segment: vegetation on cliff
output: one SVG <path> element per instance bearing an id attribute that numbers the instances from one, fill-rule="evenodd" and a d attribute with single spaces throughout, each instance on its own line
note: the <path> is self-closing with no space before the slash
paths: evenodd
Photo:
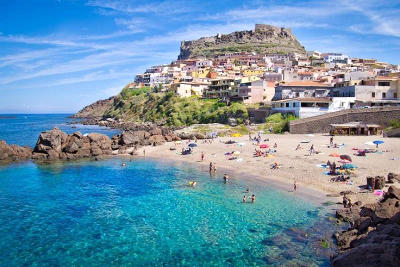
<path id="1" fill-rule="evenodd" d="M 145 88 L 134 89 L 124 88 L 119 95 L 116 96 L 111 107 L 106 110 L 103 117 L 110 118 L 122 119 L 127 122 L 152 122 L 164 124 L 172 126 L 179 126 L 190 125 L 196 123 L 211 123 L 216 122 L 223 123 L 227 123 L 229 118 L 236 118 L 239 123 L 248 118 L 248 114 L 245 104 L 233 102 L 228 106 L 224 103 L 222 103 L 215 99 L 202 99 L 197 97 L 183 98 L 175 96 L 173 92 L 163 93 L 151 93 L 149 88 Z"/>
<path id="2" fill-rule="evenodd" d="M 288 114 L 276 113 L 266 118 L 266 123 L 262 126 L 260 130 L 263 130 L 267 132 L 271 130 L 272 133 L 283 133 L 287 131 L 289 131 L 289 121 L 295 120 L 299 118 L 291 114 Z"/>

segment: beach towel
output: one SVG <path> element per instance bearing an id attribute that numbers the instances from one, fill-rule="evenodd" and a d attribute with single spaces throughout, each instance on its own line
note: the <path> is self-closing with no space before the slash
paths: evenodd
<path id="1" fill-rule="evenodd" d="M 379 196 L 383 196 L 383 191 L 381 190 L 375 190 L 374 193 L 374 195 Z"/>

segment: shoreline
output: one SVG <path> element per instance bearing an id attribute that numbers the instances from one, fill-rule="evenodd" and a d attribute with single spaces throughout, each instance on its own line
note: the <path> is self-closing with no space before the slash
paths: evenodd
<path id="1" fill-rule="evenodd" d="M 218 138 L 211 144 L 198 140 L 192 154 L 184 156 L 180 155 L 181 148 L 186 147 L 186 139 L 180 145 L 170 142 L 157 146 L 144 146 L 137 151 L 139 157 L 143 156 L 142 151 L 146 149 L 146 157 L 177 162 L 194 164 L 203 170 L 208 172 L 208 166 L 210 162 L 215 162 L 219 173 L 224 172 L 239 177 L 238 179 L 256 181 L 270 184 L 283 191 L 291 191 L 293 187 L 293 182 L 296 181 L 298 195 L 303 194 L 311 199 L 316 199 L 320 202 L 342 202 L 341 192 L 352 191 L 349 195 L 353 203 L 360 200 L 363 204 L 374 203 L 381 198 L 370 191 L 363 189 L 368 176 L 386 176 L 389 172 L 400 173 L 400 166 L 395 159 L 400 158 L 400 140 L 393 138 L 383 138 L 379 136 L 335 136 L 335 142 L 346 145 L 340 148 L 328 148 L 329 137 L 323 134 L 315 135 L 280 135 L 268 134 L 261 137 L 269 139 L 268 144 L 272 147 L 275 142 L 278 146 L 277 152 L 272 154 L 271 158 L 261 157 L 253 157 L 254 148 L 259 148 L 249 142 L 248 137 L 241 137 L 237 138 L 225 137 Z M 331 153 L 351 155 L 353 162 L 357 167 L 353 172 L 349 182 L 331 182 L 332 177 L 324 174 L 327 170 L 320 166 L 328 161 L 335 162 L 339 167 L 338 158 L 330 157 Z M 385 144 L 380 146 L 378 153 L 369 153 L 364 157 L 354 156 L 354 147 L 362 148 L 367 147 L 366 143 L 376 139 L 384 140 Z M 224 154 L 233 151 L 239 151 L 239 160 L 229 160 Z M 308 150 L 312 143 L 320 153 L 309 155 Z M 223 143 L 231 139 L 244 144 L 242 147 L 235 144 L 228 145 Z M 270 165 L 277 161 L 282 167 L 277 170 L 271 170 Z M 202 163 L 200 156 L 202 151 L 205 155 L 205 159 Z M 303 150 L 294 150 L 298 144 L 302 146 Z M 305 144 L 301 143 L 306 139 L 310 142 Z M 400 187 L 397 181 L 393 186 Z M 169 147 L 176 147 L 172 152 Z"/>
<path id="2" fill-rule="evenodd" d="M 269 177 L 263 177 L 259 175 L 255 174 L 247 174 L 240 171 L 222 167 L 218 169 L 216 175 L 222 179 L 223 173 L 227 173 L 230 177 L 230 179 L 236 180 L 244 182 L 248 181 L 255 184 L 259 184 L 271 186 L 272 188 L 285 193 L 294 193 L 293 196 L 299 197 L 304 200 L 323 207 L 328 209 L 334 206 L 338 206 L 335 204 L 331 206 L 322 206 L 322 203 L 328 200 L 328 198 L 332 199 L 336 199 L 336 197 L 326 197 L 327 192 L 305 186 L 300 189 L 298 188 L 296 192 L 292 191 L 293 185 L 287 181 L 280 180 Z M 165 163 L 169 163 L 176 166 L 182 164 L 188 164 L 198 168 L 202 173 L 207 174 L 209 173 L 206 165 L 199 162 L 188 162 L 184 160 L 180 159 L 166 159 L 159 156 L 153 156 L 133 156 L 134 159 L 149 159 L 159 161 Z"/>

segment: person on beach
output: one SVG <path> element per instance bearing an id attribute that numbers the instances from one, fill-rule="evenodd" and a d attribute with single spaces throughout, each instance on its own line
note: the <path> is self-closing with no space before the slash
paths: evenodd
<path id="1" fill-rule="evenodd" d="M 297 189 L 297 187 L 296 180 L 295 182 L 294 180 L 294 184 L 293 187 L 295 193 Z"/>
<path id="2" fill-rule="evenodd" d="M 243 202 L 244 203 L 245 203 L 247 199 L 246 196 L 247 195 L 244 195 L 242 200 Z"/>
<path id="3" fill-rule="evenodd" d="M 296 151 L 301 149 L 301 145 L 299 144 L 298 144 L 295 150 L 296 150 Z"/>
<path id="4" fill-rule="evenodd" d="M 344 194 L 343 198 L 343 202 L 342 200 L 344 208 L 347 208 L 348 204 L 348 200 L 346 195 Z"/>
<path id="5" fill-rule="evenodd" d="M 330 147 L 334 146 L 333 145 L 333 136 L 331 136 L 330 139 Z"/>
<path id="6" fill-rule="evenodd" d="M 209 169 L 210 175 L 213 170 L 213 164 L 211 161 L 209 165 Z"/>
<path id="7" fill-rule="evenodd" d="M 214 161 L 213 166 L 213 172 L 216 173 L 217 167 L 216 168 L 216 164 Z"/>
<path id="8" fill-rule="evenodd" d="M 201 155 L 201 161 L 203 161 L 205 156 L 204 152 L 202 152 Z"/>
<path id="9" fill-rule="evenodd" d="M 223 177 L 224 183 L 228 183 L 227 182 L 229 178 L 229 176 L 225 173 Z"/>
<path id="10" fill-rule="evenodd" d="M 145 149 L 143 149 L 143 155 L 145 158 L 145 153 L 146 153 Z"/>
<path id="11" fill-rule="evenodd" d="M 275 141 L 273 148 L 277 149 L 275 148 L 277 148 L 277 143 Z"/>
<path id="12" fill-rule="evenodd" d="M 314 151 L 314 145 L 312 144 L 309 150 L 310 154 L 310 157 Z"/>
<path id="13" fill-rule="evenodd" d="M 251 197 L 251 202 L 254 203 L 256 199 L 256 197 L 253 193 Z"/>

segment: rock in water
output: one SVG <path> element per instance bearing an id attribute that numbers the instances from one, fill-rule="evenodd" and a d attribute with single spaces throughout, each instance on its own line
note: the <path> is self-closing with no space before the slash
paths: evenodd
<path id="1" fill-rule="evenodd" d="M 74 159 L 89 157 L 95 157 L 105 155 L 110 155 L 112 152 L 111 147 L 112 143 L 110 138 L 104 134 L 92 133 L 85 136 L 78 132 L 68 135 L 57 128 L 51 129 L 53 130 L 41 133 L 34 149 L 32 156 L 33 159 L 40 160 Z"/>
<path id="2" fill-rule="evenodd" d="M 23 147 L 15 145 L 8 145 L 5 141 L 1 140 L 0 143 L 0 161 L 11 161 L 26 160 L 31 158 L 32 153 L 32 149 L 28 147 Z"/>

